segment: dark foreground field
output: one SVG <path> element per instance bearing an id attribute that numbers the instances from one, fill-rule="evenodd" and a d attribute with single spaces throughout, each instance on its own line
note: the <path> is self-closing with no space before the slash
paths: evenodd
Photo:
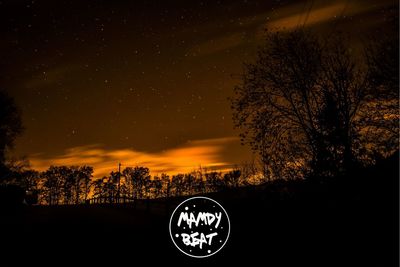
<path id="1" fill-rule="evenodd" d="M 353 181 L 340 181 L 323 188 L 296 183 L 243 189 L 208 195 L 220 202 L 228 212 L 231 222 L 231 236 L 225 247 L 218 253 L 210 258 L 200 259 L 191 258 L 178 251 L 170 240 L 168 228 L 169 217 L 173 209 L 182 199 L 171 199 L 168 205 L 163 201 L 151 202 L 147 207 L 145 203 L 138 203 L 136 208 L 128 206 L 71 206 L 49 207 L 33 206 L 4 211 L 1 226 L 1 237 L 0 266 L 152 266 L 199 265 L 203 266 L 232 264 L 247 266 L 398 266 L 398 157 L 357 173 Z"/>

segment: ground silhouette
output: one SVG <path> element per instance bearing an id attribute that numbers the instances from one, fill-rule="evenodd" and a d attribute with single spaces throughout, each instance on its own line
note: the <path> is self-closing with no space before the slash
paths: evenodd
<path id="1" fill-rule="evenodd" d="M 257 186 L 236 188 L 206 195 L 222 203 L 231 219 L 231 235 L 227 244 L 218 254 L 206 259 L 194 259 L 184 255 L 176 249 L 169 237 L 168 222 L 172 209 L 187 197 L 177 197 L 153 200 L 147 205 L 145 200 L 138 202 L 135 208 L 132 204 L 67 205 L 63 206 L 24 206 L 11 211 L 3 212 L 2 229 L 7 229 L 2 239 L 5 246 L 2 261 L 8 261 L 12 265 L 26 263 L 32 266 L 41 266 L 65 264 L 98 266 L 134 265 L 185 266 L 191 265 L 211 266 L 243 263 L 248 266 L 259 264 L 266 266 L 398 266 L 398 152 L 389 158 L 380 160 L 373 166 L 359 169 L 345 177 L 339 177 L 322 185 L 318 185 L 303 181 L 278 181 Z"/>

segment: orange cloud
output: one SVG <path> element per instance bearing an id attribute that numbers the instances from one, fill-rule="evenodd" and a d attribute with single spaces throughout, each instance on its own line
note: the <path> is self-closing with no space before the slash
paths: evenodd
<path id="1" fill-rule="evenodd" d="M 267 23 L 267 27 L 274 28 L 281 28 L 286 30 L 290 30 L 295 28 L 306 20 L 306 26 L 311 26 L 315 24 L 324 22 L 335 19 L 346 7 L 346 3 L 342 3 L 338 2 L 340 3 L 335 3 L 331 5 L 318 8 L 311 9 L 309 13 L 305 11 L 301 13 L 285 16 L 281 18 L 274 20 L 269 23 Z"/>
<path id="2" fill-rule="evenodd" d="M 158 174 L 165 172 L 169 174 L 173 174 L 192 171 L 200 166 L 222 170 L 228 168 L 233 164 L 223 161 L 221 155 L 224 148 L 230 143 L 237 142 L 237 137 L 226 137 L 222 138 L 199 140 L 191 141 L 182 146 L 159 152 L 151 153 L 129 149 L 116 149 L 112 150 L 103 148 L 99 145 L 94 145 L 75 147 L 68 149 L 61 155 L 55 157 L 47 158 L 42 155 L 33 155 L 29 157 L 32 168 L 42 171 L 47 169 L 51 165 L 89 165 L 94 167 L 94 177 L 98 178 L 108 174 L 112 171 L 116 169 L 119 162 L 125 167 L 141 165 L 150 168 L 152 174 Z"/>
<path id="3" fill-rule="evenodd" d="M 341 0 L 332 2 L 320 1 L 308 2 L 300 1 L 273 9 L 272 11 L 264 12 L 250 16 L 237 18 L 239 22 L 234 28 L 230 28 L 228 32 L 196 45 L 188 50 L 188 54 L 199 56 L 212 54 L 243 45 L 251 39 L 256 43 L 264 39 L 265 29 L 273 30 L 288 31 L 303 26 L 309 28 L 322 24 L 341 20 L 344 17 L 364 14 L 392 4 L 385 1 L 377 3 L 369 1 L 352 1 Z M 203 25 L 202 30 L 206 32 L 211 30 L 214 24 Z"/>
<path id="4" fill-rule="evenodd" d="M 376 3 L 357 1 L 353 2 L 345 1 L 337 1 L 326 4 L 326 2 L 315 2 L 313 5 L 309 3 L 305 5 L 302 3 L 291 5 L 278 9 L 268 14 L 260 15 L 262 17 L 267 17 L 267 18 L 262 26 L 262 31 L 266 28 L 271 29 L 288 30 L 292 30 L 300 26 L 309 27 L 327 22 L 339 20 L 342 17 L 352 16 L 366 13 L 372 10 L 375 10 L 388 4 L 384 2 Z"/>

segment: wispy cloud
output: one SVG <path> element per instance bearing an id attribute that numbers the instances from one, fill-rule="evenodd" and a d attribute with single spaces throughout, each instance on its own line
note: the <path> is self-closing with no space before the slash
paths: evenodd
<path id="1" fill-rule="evenodd" d="M 342 18 L 352 16 L 364 14 L 373 10 L 377 10 L 389 4 L 385 1 L 377 3 L 373 3 L 364 1 L 334 1 L 330 2 L 320 1 L 314 1 L 313 4 L 307 2 L 305 6 L 304 3 L 297 3 L 277 9 L 267 14 L 259 15 L 263 17 L 267 18 L 261 26 L 263 29 L 267 28 L 272 30 L 276 29 L 283 30 L 292 30 L 298 27 L 312 27 L 324 23 L 332 22 Z"/>
<path id="2" fill-rule="evenodd" d="M 289 8 L 278 11 L 276 11 L 283 15 L 279 17 L 266 24 L 267 27 L 272 28 L 278 28 L 286 30 L 291 30 L 301 25 L 306 22 L 305 26 L 309 27 L 319 23 L 326 22 L 334 19 L 342 13 L 346 9 L 348 4 L 341 2 L 337 2 L 326 6 L 312 8 L 306 6 L 302 12 L 295 13 L 291 12 L 291 8 L 296 8 L 297 10 L 301 10 L 299 6 Z"/>
<path id="3" fill-rule="evenodd" d="M 75 147 L 66 150 L 63 154 L 53 157 L 45 157 L 45 155 L 33 155 L 29 157 L 30 162 L 33 168 L 39 170 L 45 170 L 51 165 L 89 165 L 94 167 L 95 171 L 95 177 L 101 177 L 108 174 L 113 170 L 116 170 L 119 161 L 125 166 L 133 166 L 140 165 L 148 167 L 153 174 L 165 172 L 171 174 L 175 174 L 181 172 L 189 172 L 200 166 L 223 170 L 231 166 L 232 163 L 223 160 L 221 153 L 229 144 L 238 140 L 235 136 L 222 138 L 199 140 L 188 142 L 182 146 L 155 153 L 142 152 L 131 149 L 106 149 L 99 145 L 95 145 Z"/>
<path id="4" fill-rule="evenodd" d="M 195 56 L 207 55 L 238 47 L 247 43 L 251 44 L 256 44 L 264 38 L 265 29 L 272 31 L 278 30 L 283 31 L 289 31 L 299 27 L 311 28 L 322 24 L 335 22 L 345 17 L 367 14 L 369 12 L 378 10 L 383 7 L 393 5 L 393 3 L 386 1 L 379 2 L 363 1 L 348 1 L 341 0 L 332 2 L 322 1 L 315 1 L 311 2 L 299 1 L 276 8 L 266 12 L 264 11 L 249 16 L 237 18 L 237 24 L 226 24 L 226 33 L 215 36 L 211 39 L 202 42 L 192 47 L 188 53 Z M 204 25 L 203 31 L 209 30 L 210 25 Z M 357 24 L 357 27 L 366 26 Z"/>

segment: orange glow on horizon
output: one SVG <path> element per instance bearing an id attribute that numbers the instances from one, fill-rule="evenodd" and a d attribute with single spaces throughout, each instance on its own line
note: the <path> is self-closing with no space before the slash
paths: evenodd
<path id="1" fill-rule="evenodd" d="M 53 157 L 47 158 L 42 155 L 33 155 L 29 158 L 32 168 L 42 171 L 46 170 L 50 165 L 64 165 L 68 166 L 77 165 L 88 165 L 94 167 L 94 178 L 100 178 L 107 175 L 112 171 L 117 170 L 118 163 L 121 162 L 123 168 L 137 166 L 144 166 L 149 168 L 152 175 L 157 175 L 162 173 L 166 173 L 170 175 L 190 172 L 200 167 L 215 169 L 223 171 L 231 167 L 233 164 L 222 160 L 221 153 L 225 145 L 232 142 L 237 141 L 237 137 L 226 137 L 222 138 L 198 140 L 189 142 L 182 146 L 155 153 L 138 151 L 131 149 L 118 149 L 110 150 L 103 148 L 99 145 L 84 146 L 67 149 L 64 154 Z"/>

